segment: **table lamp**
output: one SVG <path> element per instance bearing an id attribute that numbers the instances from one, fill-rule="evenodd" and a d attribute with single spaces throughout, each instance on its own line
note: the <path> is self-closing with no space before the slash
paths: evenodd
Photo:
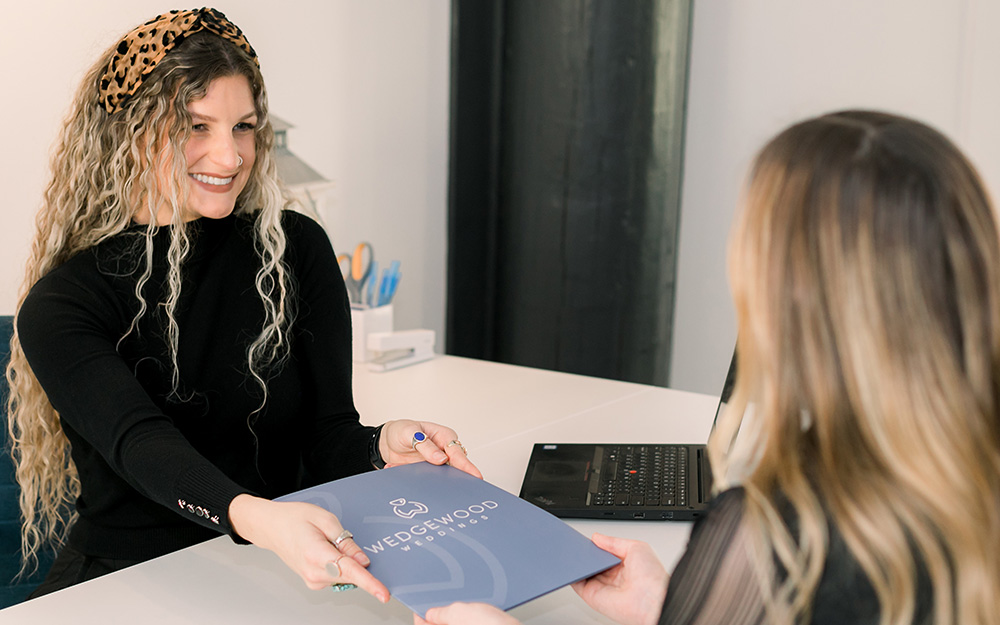
<path id="1" fill-rule="evenodd" d="M 288 147 L 287 131 L 295 126 L 273 114 L 269 116 L 275 135 L 274 155 L 279 175 L 287 187 L 295 194 L 305 198 L 314 218 L 322 222 L 313 192 L 330 187 L 333 183 L 325 178 L 318 172 L 290 151 Z"/>

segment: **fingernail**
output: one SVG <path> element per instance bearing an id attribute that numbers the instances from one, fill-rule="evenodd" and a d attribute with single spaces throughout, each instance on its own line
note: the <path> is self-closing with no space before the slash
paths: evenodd
<path id="1" fill-rule="evenodd" d="M 359 552 L 354 557 L 357 562 L 363 566 L 367 567 L 370 563 L 370 559 L 363 553 Z"/>
<path id="2" fill-rule="evenodd" d="M 433 454 L 433 459 L 437 462 L 443 462 L 447 460 L 447 456 L 444 452 L 440 451 L 437 452 Z"/>
<path id="3" fill-rule="evenodd" d="M 387 594 L 381 593 L 378 595 L 378 599 L 383 603 L 387 603 L 389 601 L 389 597 Z"/>

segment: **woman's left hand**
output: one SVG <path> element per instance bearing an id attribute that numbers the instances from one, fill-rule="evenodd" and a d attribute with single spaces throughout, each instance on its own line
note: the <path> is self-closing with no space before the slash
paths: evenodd
<path id="1" fill-rule="evenodd" d="M 482 474 L 468 458 L 466 450 L 459 440 L 455 431 L 450 428 L 431 422 L 408 420 L 396 420 L 385 422 L 379 438 L 379 450 L 383 460 L 389 465 L 407 464 L 424 461 L 438 465 L 449 464 L 478 478 L 482 478 Z M 416 442 L 423 435 L 423 442 Z"/>

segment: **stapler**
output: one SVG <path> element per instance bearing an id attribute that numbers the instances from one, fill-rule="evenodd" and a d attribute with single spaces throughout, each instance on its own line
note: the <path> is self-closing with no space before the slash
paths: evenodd
<path id="1" fill-rule="evenodd" d="M 426 329 L 418 329 L 405 331 L 372 333 L 368 335 L 367 348 L 375 354 L 368 364 L 371 371 L 386 371 L 428 360 L 434 357 L 435 331 Z"/>

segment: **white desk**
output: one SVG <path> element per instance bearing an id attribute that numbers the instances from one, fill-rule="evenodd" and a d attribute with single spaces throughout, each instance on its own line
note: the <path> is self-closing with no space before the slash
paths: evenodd
<path id="1" fill-rule="evenodd" d="M 533 442 L 702 442 L 706 441 L 718 398 L 653 387 L 451 357 L 439 357 L 431 361 L 387 373 L 373 373 L 358 365 L 354 383 L 357 406 L 365 423 L 373 424 L 396 418 L 431 420 L 455 427 L 477 465 L 491 482 L 517 495 Z M 238 546 L 225 536 L 113 574 L 0 611 L 0 624 L 53 623 L 269 623 L 368 623 L 373 624 L 412 623 L 411 613 L 395 600 L 384 606 L 360 590 L 348 592 L 311 591 L 271 553 L 251 546 Z M 587 536 L 594 531 L 644 540 L 653 545 L 669 570 L 683 551 L 690 528 L 688 523 L 647 521 L 637 522 L 579 520 L 569 523 Z M 512 614 L 528 624 L 610 623 L 590 610 L 570 589 L 565 588 L 512 610 Z"/>

